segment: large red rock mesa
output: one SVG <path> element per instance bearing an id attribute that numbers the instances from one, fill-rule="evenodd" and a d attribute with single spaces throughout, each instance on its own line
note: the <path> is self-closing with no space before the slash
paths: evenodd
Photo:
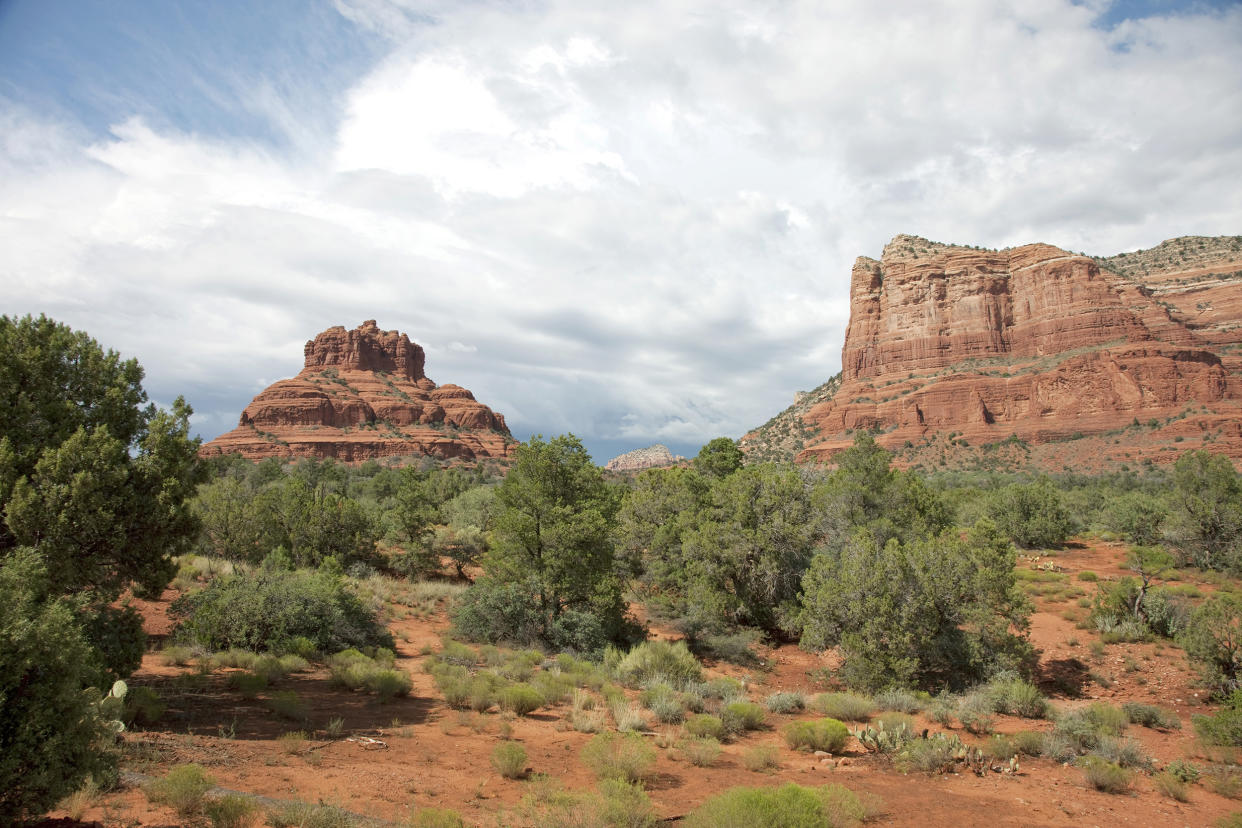
<path id="1" fill-rule="evenodd" d="M 296 377 L 276 382 L 255 397 L 242 413 L 238 427 L 201 447 L 203 456 L 238 453 L 252 460 L 273 457 L 309 457 L 356 461 L 386 457 L 419 456 L 466 460 L 508 457 L 515 445 L 503 417 L 477 401 L 469 390 L 453 384 L 438 385 L 424 374 L 425 352 L 404 333 L 380 330 L 372 319 L 352 331 L 336 325 L 306 343 L 304 368 Z"/>
<path id="2" fill-rule="evenodd" d="M 784 433 L 800 435 L 798 461 L 827 461 L 852 442 L 852 430 L 879 430 L 878 442 L 892 449 L 948 432 L 976 447 L 1014 435 L 1030 444 L 1072 442 L 1095 435 L 1083 467 L 1104 468 L 1145 457 L 1169 461 L 1188 448 L 1205 448 L 1242 458 L 1242 237 L 1173 239 L 1153 249 L 1098 260 L 1041 243 L 998 251 L 936 243 L 900 234 L 885 247 L 880 261 L 861 256 L 852 268 L 850 320 L 842 353 L 840 386 L 831 397 L 777 416 Z M 766 437 L 763 428 L 743 437 L 743 448 L 762 453 Z"/>

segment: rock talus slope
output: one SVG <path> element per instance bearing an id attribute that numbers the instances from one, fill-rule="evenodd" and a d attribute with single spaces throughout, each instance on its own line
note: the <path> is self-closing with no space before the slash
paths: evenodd
<path id="1" fill-rule="evenodd" d="M 418 456 L 467 460 L 508 457 L 515 445 L 502 416 L 476 400 L 469 390 L 453 384 L 438 385 L 425 375 L 425 352 L 404 333 L 380 330 L 372 319 L 355 329 L 330 328 L 306 343 L 304 368 L 296 377 L 275 382 L 254 398 L 242 413 L 238 427 L 201 447 L 204 456 L 237 452 L 250 459 L 273 457 L 311 457 L 355 461 L 385 457 Z"/>
<path id="2" fill-rule="evenodd" d="M 1207 440 L 1211 449 L 1242 459 L 1242 237 L 1177 239 L 1150 250 L 1099 260 L 1040 243 L 999 251 L 941 244 L 902 234 L 886 246 L 880 260 L 859 257 L 851 276 L 851 315 L 842 354 L 840 386 L 831 397 L 778 418 L 797 421 L 801 461 L 825 461 L 850 444 L 857 428 L 879 431 L 878 441 L 889 448 L 931 441 L 940 433 L 975 446 L 1014 437 L 1035 445 L 1107 436 L 1092 445 L 1089 467 L 1105 468 L 1141 458 L 1168 459 Z M 743 438 L 743 449 L 760 457 L 771 451 L 769 437 L 759 429 Z"/>

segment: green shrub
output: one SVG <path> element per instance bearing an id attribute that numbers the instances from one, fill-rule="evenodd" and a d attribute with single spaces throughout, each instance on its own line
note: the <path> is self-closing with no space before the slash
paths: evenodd
<path id="1" fill-rule="evenodd" d="M 990 682 L 982 689 L 992 704 L 993 709 L 996 713 L 1015 715 L 1025 718 L 1042 719 L 1048 714 L 1048 702 L 1036 687 L 1028 682 L 1019 678 L 998 678 Z"/>
<path id="2" fill-rule="evenodd" d="M 1078 573 L 1077 578 L 1082 581 L 1087 582 L 1097 582 L 1099 579 L 1097 573 L 1089 570 L 1084 570 Z"/>
<path id="3" fill-rule="evenodd" d="M 913 734 L 915 730 L 916 723 L 914 718 L 908 714 L 894 711 L 887 711 L 877 715 L 871 723 L 878 727 L 883 726 L 885 730 L 893 731 L 904 727 L 906 732 Z"/>
<path id="4" fill-rule="evenodd" d="M 741 759 L 744 767 L 748 770 L 758 772 L 770 770 L 779 767 L 779 761 L 776 748 L 771 745 L 759 745 L 742 752 Z"/>
<path id="5" fill-rule="evenodd" d="M 252 815 L 256 813 L 259 807 L 252 798 L 236 794 L 228 794 L 222 797 L 208 800 L 203 804 L 203 811 L 214 828 L 246 828 L 252 822 Z"/>
<path id="6" fill-rule="evenodd" d="M 206 793 L 215 785 L 215 780 L 206 773 L 202 766 L 195 764 L 186 764 L 172 767 L 164 777 L 148 783 L 144 789 L 147 798 L 152 804 L 170 807 L 183 817 L 190 817 L 201 811 Z"/>
<path id="7" fill-rule="evenodd" d="M 826 716 L 843 721 L 867 721 L 876 709 L 876 703 L 872 697 L 848 692 L 836 692 L 832 693 L 822 693 L 816 696 L 812 701 L 813 708 Z"/>
<path id="8" fill-rule="evenodd" d="M 806 706 L 805 695 L 799 692 L 777 692 L 768 696 L 765 703 L 769 711 L 780 714 L 790 714 L 803 711 Z"/>
<path id="9" fill-rule="evenodd" d="M 637 645 L 622 657 L 615 669 L 615 674 L 620 681 L 631 686 L 638 686 L 654 681 L 663 681 L 675 687 L 680 687 L 692 682 L 699 682 L 702 674 L 701 665 L 690 651 L 684 641 L 672 642 L 653 640 Z"/>
<path id="10" fill-rule="evenodd" d="M 718 699 L 722 700 L 742 695 L 744 691 L 743 684 L 736 679 L 728 677 L 717 677 L 701 684 L 698 689 L 704 698 Z"/>
<path id="11" fill-rule="evenodd" d="M 512 712 L 520 716 L 524 716 L 544 705 L 545 700 L 534 688 L 526 684 L 514 684 L 500 690 L 497 695 L 498 704 L 504 710 Z"/>
<path id="12" fill-rule="evenodd" d="M 1168 763 L 1165 768 L 1165 772 L 1171 774 L 1180 780 L 1187 783 L 1194 783 L 1198 781 L 1201 775 L 1199 769 L 1191 763 L 1181 760 L 1173 760 Z"/>
<path id="13" fill-rule="evenodd" d="M 452 809 L 430 808 L 418 809 L 411 819 L 410 828 L 465 828 L 465 824 L 459 813 Z"/>
<path id="14" fill-rule="evenodd" d="M 1180 802 L 1185 802 L 1189 800 L 1188 784 L 1171 772 L 1165 771 L 1152 776 L 1152 784 L 1158 792 Z"/>
<path id="15" fill-rule="evenodd" d="M 956 712 L 956 716 L 966 730 L 974 734 L 986 734 L 992 731 L 994 724 L 995 703 L 984 691 L 975 691 L 965 696 L 958 701 Z"/>
<path id="16" fill-rule="evenodd" d="M 1206 744 L 1216 746 L 1233 747 L 1242 746 L 1242 690 L 1236 690 L 1225 702 L 1217 713 L 1212 715 L 1200 714 L 1192 716 L 1192 724 L 1199 738 Z"/>
<path id="17" fill-rule="evenodd" d="M 927 739 L 915 739 L 906 743 L 897 754 L 895 758 L 895 766 L 903 773 L 914 771 L 929 773 L 939 773 L 951 770 L 964 753 L 964 747 L 957 735 L 949 736 L 938 732 Z"/>
<path id="18" fill-rule="evenodd" d="M 697 767 L 706 767 L 712 765 L 719 757 L 722 750 L 720 742 L 716 739 L 711 737 L 691 737 L 680 742 L 678 746 L 682 753 L 689 762 Z"/>
<path id="19" fill-rule="evenodd" d="M 843 723 L 835 719 L 826 718 L 818 720 L 792 722 L 786 725 L 782 731 L 785 739 L 790 748 L 797 749 L 821 750 L 830 753 L 839 752 L 845 745 L 849 737 L 849 731 Z"/>
<path id="20" fill-rule="evenodd" d="M 1128 771 L 1116 764 L 1096 756 L 1085 756 L 1078 762 L 1088 783 L 1097 790 L 1108 793 L 1121 793 L 1128 790 L 1132 783 L 1132 775 Z"/>
<path id="21" fill-rule="evenodd" d="M 112 730 L 94 703 L 99 697 L 82 691 L 92 679 L 94 654 L 76 622 L 78 606 L 67 600 L 54 601 L 43 598 L 47 575 L 38 556 L 20 549 L 0 553 L 0 824 L 14 824 L 23 819 L 39 817 L 64 797 L 74 792 L 90 775 L 109 773 L 116 759 L 99 747 L 112 737 Z"/>
<path id="22" fill-rule="evenodd" d="M 1212 769 L 1204 775 L 1204 781 L 1211 790 L 1219 795 L 1227 798 L 1236 799 L 1242 798 L 1242 773 L 1232 767 L 1218 767 Z"/>
<path id="23" fill-rule="evenodd" d="M 710 737 L 718 740 L 723 739 L 726 734 L 725 728 L 721 718 L 708 714 L 698 714 L 687 718 L 685 725 L 686 731 L 696 737 Z"/>
<path id="24" fill-rule="evenodd" d="M 856 825 L 867 816 L 867 809 L 855 794 L 840 785 L 827 785 L 816 788 L 789 783 L 779 788 L 732 788 L 708 799 L 685 819 L 686 828 L 818 828 Z"/>
<path id="25" fill-rule="evenodd" d="M 171 666 L 183 666 L 187 665 L 193 656 L 193 651 L 189 647 L 173 645 L 169 645 L 162 648 L 159 655 L 161 661 L 164 665 Z"/>
<path id="26" fill-rule="evenodd" d="M 924 709 L 925 702 L 913 693 L 903 690 L 887 690 L 876 694 L 875 699 L 876 704 L 879 709 L 910 714 L 917 713 Z"/>
<path id="27" fill-rule="evenodd" d="M 1005 736 L 997 734 L 992 736 L 983 747 L 984 754 L 998 761 L 1005 762 L 1017 755 L 1018 751 L 1017 747 L 1011 739 Z"/>
<path id="28" fill-rule="evenodd" d="M 1027 548 L 1060 548 L 1076 529 L 1075 520 L 1064 504 L 1062 495 L 1046 477 L 1030 484 L 1012 484 L 999 490 L 990 498 L 988 506 L 989 515 L 999 529 L 1019 546 Z"/>
<path id="29" fill-rule="evenodd" d="M 1130 723 L 1163 730 L 1173 730 L 1181 728 L 1181 721 L 1175 713 L 1155 705 L 1133 702 L 1123 703 L 1122 708 Z"/>
<path id="30" fill-rule="evenodd" d="M 364 690 L 375 693 L 383 701 L 409 694 L 412 684 L 410 677 L 404 671 L 382 666 L 394 664 L 391 652 L 384 649 L 377 650 L 374 659 L 356 649 L 350 648 L 332 655 L 329 660 L 329 667 L 334 684 L 353 690 Z"/>
<path id="31" fill-rule="evenodd" d="M 151 688 L 143 686 L 133 686 L 129 687 L 124 699 L 124 722 L 128 725 L 144 726 L 153 724 L 159 720 L 165 711 L 166 706 L 160 699 L 156 691 Z"/>
<path id="32" fill-rule="evenodd" d="M 267 702 L 267 707 L 282 718 L 298 722 L 305 721 L 309 716 L 309 706 L 301 698 L 297 692 L 292 690 L 274 691 Z"/>
<path id="33" fill-rule="evenodd" d="M 733 735 L 749 730 L 756 730 L 763 726 L 765 719 L 765 713 L 763 707 L 751 702 L 739 701 L 725 705 L 721 712 L 721 720 L 726 732 Z"/>
<path id="34" fill-rule="evenodd" d="M 250 669 L 258 655 L 251 651 L 237 648 L 231 648 L 226 651 L 217 653 L 213 656 L 213 660 L 219 667 L 232 667 L 246 669 Z"/>
<path id="35" fill-rule="evenodd" d="M 1039 756 L 1043 754 L 1045 745 L 1045 734 L 1037 731 L 1020 731 L 1010 737 L 1013 745 L 1019 753 L 1029 756 Z"/>
<path id="36" fill-rule="evenodd" d="M 494 768 L 504 777 L 510 779 L 523 778 L 526 774 L 527 751 L 520 745 L 511 741 L 503 741 L 493 750 L 491 761 Z"/>
<path id="37" fill-rule="evenodd" d="M 581 757 L 584 764 L 591 769 L 600 780 L 619 780 L 627 782 L 637 782 L 650 775 L 656 760 L 656 750 L 641 736 L 634 733 L 603 733 L 593 737 L 582 750 Z"/>
<path id="38" fill-rule="evenodd" d="M 344 580 L 327 574 L 305 571 L 260 571 L 219 577 L 201 591 L 183 596 L 174 601 L 170 612 L 182 619 L 176 635 L 211 650 L 238 647 L 258 651 L 284 652 L 294 640 L 307 639 L 320 651 L 333 652 L 352 646 L 395 646 L 392 637 L 375 616 L 349 588 Z"/>
<path id="39" fill-rule="evenodd" d="M 245 698 L 253 698 L 268 687 L 268 678 L 264 675 L 258 675 L 248 672 L 232 673 L 228 679 L 229 686 L 238 691 Z"/>
<path id="40" fill-rule="evenodd" d="M 268 811 L 268 821 L 272 828 L 352 828 L 357 824 L 357 820 L 347 812 L 335 806 L 320 804 L 312 804 L 299 802 L 282 806 Z"/>

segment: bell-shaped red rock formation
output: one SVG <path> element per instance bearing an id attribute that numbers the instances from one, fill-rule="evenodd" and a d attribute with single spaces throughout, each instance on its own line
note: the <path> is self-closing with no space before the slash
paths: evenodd
<path id="1" fill-rule="evenodd" d="M 238 452 L 250 459 L 273 457 L 312 457 L 356 461 L 382 457 L 419 456 L 470 460 L 508 457 L 515 443 L 502 416 L 476 400 L 469 390 L 453 384 L 438 386 L 424 374 L 425 352 L 404 333 L 380 330 L 372 319 L 352 331 L 336 325 L 306 343 L 304 368 L 296 377 L 276 382 L 254 398 L 241 415 L 239 426 L 205 445 L 200 452 L 205 456 Z"/>

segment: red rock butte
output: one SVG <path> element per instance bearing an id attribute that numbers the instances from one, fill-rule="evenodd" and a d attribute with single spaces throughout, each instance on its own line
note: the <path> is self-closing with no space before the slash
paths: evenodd
<path id="1" fill-rule="evenodd" d="M 1153 249 L 1098 260 L 1041 243 L 998 251 L 936 243 L 900 234 L 885 247 L 880 261 L 860 256 L 852 269 L 850 318 L 842 354 L 842 371 L 836 392 L 796 405 L 742 440 L 743 449 L 763 456 L 775 424 L 784 435 L 797 434 L 798 461 L 827 461 L 852 442 L 853 430 L 878 431 L 877 441 L 890 449 L 946 432 L 975 446 L 1015 437 L 1034 445 L 1106 436 L 1084 445 L 1083 470 L 1111 468 L 1142 458 L 1168 462 L 1189 448 L 1204 448 L 1242 459 L 1242 237 L 1189 237 L 1171 240 Z"/>
<path id="2" fill-rule="evenodd" d="M 239 453 L 247 458 L 294 457 L 332 458 L 348 462 L 387 457 L 428 456 L 451 460 L 505 459 L 516 445 L 502 416 L 476 400 L 469 390 L 453 384 L 438 385 L 424 374 L 425 352 L 404 333 L 380 330 L 372 319 L 352 331 L 335 325 L 306 343 L 304 369 L 294 378 L 278 381 L 256 396 L 242 413 L 238 427 L 201 447 L 202 456 Z"/>

